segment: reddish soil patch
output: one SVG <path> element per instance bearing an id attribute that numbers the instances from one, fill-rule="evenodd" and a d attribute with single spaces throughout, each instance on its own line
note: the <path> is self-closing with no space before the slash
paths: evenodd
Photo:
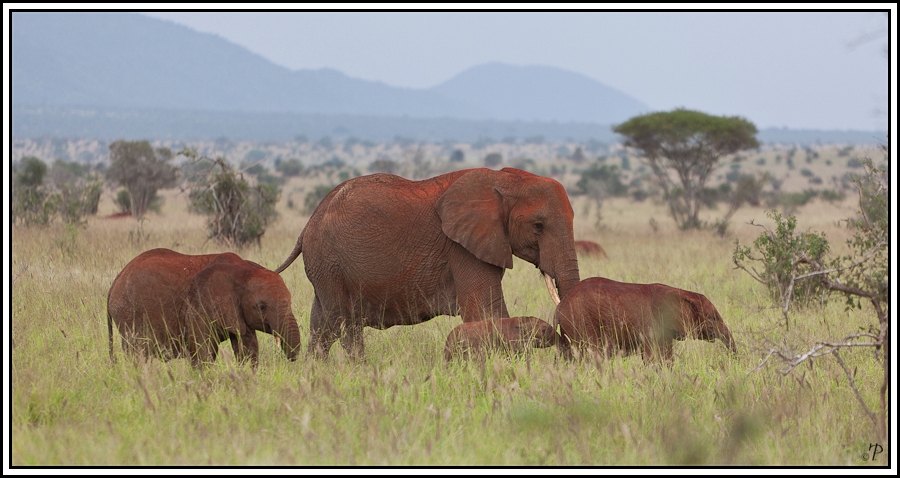
<path id="1" fill-rule="evenodd" d="M 104 219 L 118 219 L 127 218 L 132 216 L 131 213 L 127 212 L 119 212 L 121 213 L 117 213 L 109 215 L 104 217 Z"/>

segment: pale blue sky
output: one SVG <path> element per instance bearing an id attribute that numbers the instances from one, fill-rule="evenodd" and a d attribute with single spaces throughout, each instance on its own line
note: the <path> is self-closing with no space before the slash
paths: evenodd
<path id="1" fill-rule="evenodd" d="M 496 61 L 517 65 L 548 65 L 576 71 L 631 95 L 659 111 L 683 106 L 718 115 L 741 115 L 761 127 L 878 130 L 887 127 L 888 65 L 885 52 L 888 40 L 887 17 L 882 13 L 817 12 L 657 13 L 562 12 L 436 13 L 291 12 L 221 13 L 155 12 L 150 15 L 221 36 L 290 69 L 333 68 L 355 78 L 380 81 L 393 86 L 419 88 L 434 86 L 475 65 Z"/>

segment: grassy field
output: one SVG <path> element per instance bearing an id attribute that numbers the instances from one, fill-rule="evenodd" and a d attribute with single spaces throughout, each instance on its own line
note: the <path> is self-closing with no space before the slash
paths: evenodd
<path id="1" fill-rule="evenodd" d="M 595 228 L 596 207 L 585 199 L 574 200 L 576 237 L 602 243 L 610 258 L 580 260 L 581 278 L 600 276 L 631 282 L 659 282 L 703 293 L 716 305 L 736 338 L 739 354 L 731 357 L 720 343 L 677 341 L 672 367 L 646 366 L 638 355 L 601 362 L 567 363 L 559 360 L 555 350 L 543 349 L 521 358 L 492 356 L 484 363 L 446 364 L 441 356 L 445 338 L 460 318 L 440 316 L 422 325 L 365 331 L 366 362 L 349 362 L 338 344 L 325 363 L 303 357 L 287 362 L 269 335 L 260 334 L 260 363 L 256 372 L 233 361 L 229 344 L 223 342 L 219 362 L 200 372 L 183 360 L 111 364 L 107 352 L 106 296 L 114 277 L 135 254 L 161 246 L 194 255 L 228 250 L 204 239 L 203 218 L 187 213 L 185 197 L 169 191 L 161 214 L 150 214 L 140 229 L 133 219 L 105 219 L 114 212 L 108 193 L 84 230 L 12 228 L 11 466 L 191 465 L 312 466 L 394 465 L 516 466 L 681 465 L 771 465 L 886 466 L 887 449 L 873 461 L 868 447 L 876 442 L 872 423 L 861 409 L 839 365 L 827 357 L 782 376 L 776 362 L 754 370 L 767 353 L 767 342 L 788 343 L 801 350 L 818 339 L 839 338 L 873 322 L 870 309 L 847 311 L 837 295 L 827 304 L 793 312 L 790 332 L 783 327 L 780 310 L 772 308 L 764 288 L 731 264 L 735 238 L 748 245 L 761 231 L 746 222 L 769 223 L 762 208 L 744 208 L 735 215 L 726 239 L 707 232 L 679 232 L 660 203 L 607 200 L 600 229 Z M 532 315 L 549 321 L 554 309 L 535 267 L 519 260 L 503 281 L 511 315 Z M 288 255 L 307 218 L 287 209 L 282 198 L 279 221 L 265 233 L 261 246 L 239 254 L 274 269 Z M 849 233 L 836 222 L 854 212 L 852 196 L 842 203 L 811 202 L 797 212 L 801 229 L 825 230 L 833 248 L 840 250 Z M 299 260 L 283 273 L 306 346 L 313 291 Z M 881 373 L 870 350 L 843 354 L 867 402 L 874 407 Z M 123 357 L 117 333 L 115 354 Z"/>

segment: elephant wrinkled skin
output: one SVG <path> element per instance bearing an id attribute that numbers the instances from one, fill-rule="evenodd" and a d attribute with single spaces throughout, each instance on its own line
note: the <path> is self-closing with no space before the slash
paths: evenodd
<path id="1" fill-rule="evenodd" d="M 516 317 L 512 318 L 487 319 L 481 321 L 464 323 L 454 328 L 449 334 L 445 344 L 444 354 L 445 360 L 449 361 L 456 357 L 472 356 L 483 357 L 489 350 L 502 350 L 514 354 L 519 354 L 530 348 L 545 348 L 558 345 L 560 341 L 560 336 L 550 324 L 534 317 Z"/>
<path id="2" fill-rule="evenodd" d="M 320 203 L 297 240 L 295 248 L 276 272 L 282 272 L 303 252 L 306 273 L 316 292 L 311 311 L 311 337 L 307 351 L 325 359 L 331 346 L 340 336 L 344 349 L 355 359 L 363 358 L 363 327 L 383 328 L 421 323 L 439 315 L 461 315 L 463 322 L 509 316 L 501 287 L 504 270 L 513 266 L 513 255 L 537 266 L 550 285 L 551 278 L 557 282 L 551 293 L 564 297 L 579 280 L 577 257 L 574 249 L 573 212 L 565 190 L 559 182 L 509 167 L 499 171 L 482 168 L 454 172 L 415 182 L 390 174 L 375 174 L 351 179 L 336 187 Z"/>
<path id="3" fill-rule="evenodd" d="M 709 341 L 721 340 L 732 352 L 736 352 L 736 345 L 732 335 L 716 308 L 704 295 L 661 284 L 645 284 L 625 283 L 597 277 L 582 280 L 557 307 L 554 321 L 559 324 L 563 340 L 571 345 L 561 347 L 568 358 L 572 358 L 572 348 L 604 352 L 610 357 L 620 350 L 626 355 L 637 351 L 641 352 L 646 362 L 654 361 L 661 353 L 663 361 L 670 362 L 672 358 L 673 341 L 691 337 Z"/>
<path id="4" fill-rule="evenodd" d="M 216 360 L 219 342 L 230 338 L 237 360 L 249 359 L 254 367 L 258 359 L 258 345 L 256 331 L 270 333 L 281 339 L 282 348 L 289 359 L 294 359 L 300 347 L 299 329 L 291 308 L 291 295 L 279 275 L 253 262 L 247 261 L 232 253 L 197 255 L 186 255 L 167 249 L 153 249 L 138 255 L 117 275 L 109 291 L 107 304 L 110 357 L 114 360 L 112 327 L 113 321 L 122 337 L 123 348 L 128 355 L 148 357 L 155 355 L 166 360 L 180 357 L 189 358 L 194 367 Z"/>

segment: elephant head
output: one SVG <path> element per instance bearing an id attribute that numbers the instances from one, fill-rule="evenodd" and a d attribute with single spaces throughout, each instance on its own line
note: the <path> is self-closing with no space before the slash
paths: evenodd
<path id="1" fill-rule="evenodd" d="M 574 248 L 573 220 L 574 214 L 565 189 L 556 181 L 513 168 L 505 168 L 500 171 L 477 169 L 467 173 L 455 181 L 437 201 L 436 208 L 444 234 L 484 262 L 503 268 L 513 268 L 512 255 L 516 256 L 535 265 L 544 276 L 555 303 L 580 281 L 577 258 Z M 552 287 L 551 278 L 556 280 L 556 290 Z"/>
<path id="2" fill-rule="evenodd" d="M 216 342 L 226 335 L 231 339 L 237 357 L 240 361 L 249 357 L 255 365 L 258 354 L 258 346 L 255 335 L 256 331 L 272 334 L 279 340 L 282 349 L 289 359 L 294 360 L 300 348 L 300 336 L 296 319 L 291 310 L 291 295 L 283 280 L 278 274 L 250 261 L 246 261 L 234 254 L 226 253 L 216 258 L 194 277 L 188 294 L 191 312 L 187 321 L 190 335 L 201 339 L 207 336 Z"/>
<path id="3" fill-rule="evenodd" d="M 703 294 L 687 291 L 679 291 L 682 298 L 688 306 L 688 310 L 684 315 L 686 332 L 691 333 L 699 339 L 709 341 L 721 340 L 733 353 L 737 353 L 737 348 L 733 336 L 716 308 Z"/>
<path id="4" fill-rule="evenodd" d="M 513 323 L 515 330 L 515 336 L 519 338 L 530 346 L 536 348 L 545 348 L 559 345 L 560 336 L 556 331 L 554 327 L 547 322 L 534 317 L 517 317 Z"/>
<path id="5" fill-rule="evenodd" d="M 490 350 L 502 350 L 515 354 L 522 353 L 531 348 L 545 348 L 558 345 L 560 341 L 560 336 L 550 324 L 536 317 L 521 317 L 490 319 L 464 323 L 451 330 L 446 342 L 444 352 L 445 359 L 449 361 L 454 357 L 466 354 L 474 354 L 482 356 Z"/>

